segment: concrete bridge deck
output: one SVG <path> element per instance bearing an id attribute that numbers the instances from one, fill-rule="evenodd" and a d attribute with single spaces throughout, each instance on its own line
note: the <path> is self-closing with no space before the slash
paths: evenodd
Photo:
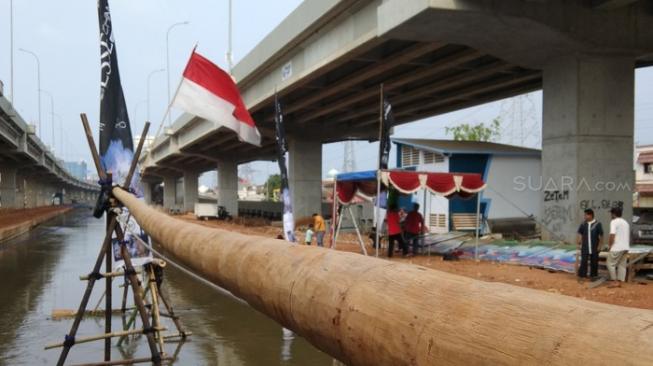
<path id="1" fill-rule="evenodd" d="M 142 161 L 144 179 L 154 182 L 181 177 L 190 182 L 200 172 L 217 168 L 228 187 L 224 205 L 237 212 L 233 189 L 237 165 L 249 161 L 274 159 L 273 98 L 276 89 L 282 101 L 290 151 L 289 166 L 293 204 L 300 217 L 317 210 L 320 195 L 321 161 L 321 144 L 350 139 L 376 140 L 378 134 L 379 86 L 383 83 L 399 124 L 540 89 L 544 89 L 543 142 L 543 175 L 545 179 L 565 177 L 629 181 L 632 174 L 625 169 L 632 163 L 633 105 L 634 68 L 652 64 L 653 57 L 653 24 L 653 4 L 649 1 L 567 1 L 395 0 L 306 0 L 252 50 L 233 70 L 247 106 L 263 136 L 261 148 L 240 143 L 234 134 L 210 122 L 188 115 L 181 116 L 164 134 L 156 139 Z M 564 231 L 573 232 L 572 223 L 580 218 L 578 202 L 594 199 L 620 202 L 628 212 L 628 193 L 599 194 L 586 192 L 570 198 L 572 207 L 548 208 L 550 212 L 574 212 L 571 218 L 552 217 Z M 610 167 L 608 177 L 582 168 L 583 157 L 596 155 L 597 150 Z M 611 149 L 600 148 L 610 141 Z"/>
<path id="2" fill-rule="evenodd" d="M 0 96 L 0 197 L 2 208 L 29 208 L 51 204 L 50 200 L 55 193 L 64 193 L 64 200 L 68 202 L 73 199 L 79 201 L 93 199 L 94 193 L 99 191 L 98 186 L 75 178 L 65 169 L 62 163 L 35 134 L 33 126 L 29 126 L 15 110 L 11 104 L 4 96 Z"/>

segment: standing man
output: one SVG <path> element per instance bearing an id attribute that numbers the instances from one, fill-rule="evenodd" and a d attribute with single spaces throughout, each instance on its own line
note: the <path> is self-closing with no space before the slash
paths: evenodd
<path id="1" fill-rule="evenodd" d="M 607 265 L 611 281 L 615 281 L 608 287 L 621 287 L 621 282 L 625 282 L 627 266 L 627 256 L 630 245 L 630 228 L 628 222 L 622 218 L 622 208 L 615 207 L 611 209 L 612 220 L 610 224 L 609 249 L 607 260 Z"/>
<path id="2" fill-rule="evenodd" d="M 584 222 L 578 227 L 577 244 L 581 251 L 581 256 L 578 271 L 578 278 L 587 278 L 587 273 L 588 261 L 589 259 L 590 272 L 590 276 L 593 280 L 598 274 L 598 266 L 599 252 L 603 237 L 603 231 L 601 223 L 596 220 L 592 209 L 586 209 L 584 212 Z"/>
<path id="3" fill-rule="evenodd" d="M 326 232 L 326 228 L 325 221 L 323 217 L 317 213 L 314 213 L 312 216 L 314 221 L 313 224 L 313 229 L 315 233 L 317 245 L 320 247 L 323 247 L 323 240 Z"/>
<path id="4" fill-rule="evenodd" d="M 419 207 L 420 207 L 418 203 L 414 203 L 412 211 L 408 213 L 404 221 L 405 240 L 408 242 L 412 242 L 412 254 L 408 254 L 409 256 L 413 256 L 418 254 L 418 246 L 419 238 L 420 234 L 425 233 L 426 229 L 424 222 L 423 216 L 419 213 Z"/>
<path id="5" fill-rule="evenodd" d="M 398 242 L 399 246 L 402 250 L 403 255 L 406 256 L 408 252 L 408 249 L 404 242 L 402 234 L 402 230 L 400 220 L 400 215 L 396 204 L 390 204 L 387 211 L 386 215 L 386 219 L 388 236 L 388 258 L 392 257 L 394 253 L 394 244 L 396 240 Z"/>

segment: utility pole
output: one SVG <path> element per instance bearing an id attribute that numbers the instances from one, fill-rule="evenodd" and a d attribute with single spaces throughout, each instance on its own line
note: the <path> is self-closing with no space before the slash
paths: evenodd
<path id="1" fill-rule="evenodd" d="M 232 54 L 233 27 L 232 22 L 232 0 L 228 0 L 228 49 L 226 55 L 227 62 L 228 66 L 228 71 L 231 76 L 232 74 L 232 69 L 233 65 Z"/>
<path id="2" fill-rule="evenodd" d="M 354 141 L 350 140 L 345 141 L 344 148 L 344 152 L 342 172 L 351 172 L 356 171 L 354 145 Z"/>
<path id="3" fill-rule="evenodd" d="M 11 101 L 12 105 L 15 105 L 14 84 L 14 34 L 13 11 L 13 0 L 9 0 L 10 8 L 10 87 Z"/>
<path id="4" fill-rule="evenodd" d="M 188 20 L 183 22 L 178 22 L 173 24 L 168 27 L 166 34 L 166 59 L 167 81 L 168 108 L 170 108 L 171 99 L 170 88 L 170 66 L 169 43 L 169 36 L 172 29 L 178 26 L 185 25 L 189 24 Z M 168 125 L 171 126 L 171 114 L 168 110 Z"/>
<path id="5" fill-rule="evenodd" d="M 31 55 L 35 58 L 37 66 L 37 81 L 38 87 L 37 91 L 38 101 L 38 115 L 39 125 L 38 129 L 39 133 L 39 137 L 42 138 L 42 131 L 41 108 L 41 88 L 40 65 L 40 60 L 37 54 L 27 49 L 19 48 L 20 51 L 27 53 Z"/>

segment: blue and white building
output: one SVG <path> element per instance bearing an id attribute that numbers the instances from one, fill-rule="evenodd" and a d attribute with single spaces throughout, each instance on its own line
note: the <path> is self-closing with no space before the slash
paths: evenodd
<path id="1" fill-rule="evenodd" d="M 429 172 L 472 173 L 480 173 L 488 186 L 480 195 L 480 211 L 485 220 L 536 217 L 540 215 L 542 200 L 541 191 L 538 187 L 541 181 L 541 150 L 488 142 L 393 138 L 393 142 L 396 146 L 397 168 Z M 449 199 L 421 191 L 413 194 L 412 201 L 421 204 L 426 223 L 432 233 L 444 233 L 452 229 L 452 216 L 458 214 L 476 214 L 476 198 L 467 199 L 457 198 Z"/>

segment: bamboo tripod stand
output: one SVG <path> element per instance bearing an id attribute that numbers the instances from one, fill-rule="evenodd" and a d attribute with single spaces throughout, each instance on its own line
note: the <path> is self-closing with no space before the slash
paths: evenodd
<path id="1" fill-rule="evenodd" d="M 85 365 L 122 365 L 149 362 L 159 366 L 164 361 L 171 361 L 175 359 L 166 355 L 163 346 L 165 328 L 161 326 L 161 314 L 159 310 L 159 298 L 165 306 L 178 331 L 175 336 L 185 338 L 189 333 L 185 333 L 169 302 L 162 295 L 158 286 L 163 277 L 155 275 L 164 267 L 160 262 L 150 263 L 145 269 L 149 277 L 146 288 L 150 293 L 151 304 L 146 304 L 146 296 L 133 265 L 125 241 L 125 234 L 118 221 L 117 208 L 117 201 L 110 198 L 112 176 L 103 169 L 86 115 L 82 113 L 81 118 L 91 153 L 102 187 L 101 198 L 102 208 L 107 218 L 106 233 L 92 271 L 86 276 L 87 285 L 69 333 L 65 335 L 63 342 L 46 346 L 46 349 L 59 347 L 63 347 L 57 363 L 58 366 L 63 366 L 70 350 L 74 344 L 104 339 L 104 361 Z M 128 287 L 132 288 L 135 309 L 132 313 L 133 323 L 121 331 L 112 332 L 112 278 L 116 276 L 112 271 L 112 238 L 114 233 L 120 244 L 120 252 L 124 261 L 124 271 L 125 281 L 122 308 L 126 310 Z M 105 330 L 104 334 L 76 339 L 75 337 L 89 301 L 95 282 L 105 277 L 106 286 L 105 293 Z M 135 358 L 123 360 L 111 361 L 111 338 L 120 336 L 122 342 L 128 335 L 145 334 L 151 354 L 151 358 Z M 123 185 L 124 190 L 129 189 L 150 124 L 146 122 Z M 137 314 L 143 324 L 141 329 L 128 329 L 133 325 L 135 326 Z M 105 262 L 105 273 L 99 273 L 103 262 Z"/>

